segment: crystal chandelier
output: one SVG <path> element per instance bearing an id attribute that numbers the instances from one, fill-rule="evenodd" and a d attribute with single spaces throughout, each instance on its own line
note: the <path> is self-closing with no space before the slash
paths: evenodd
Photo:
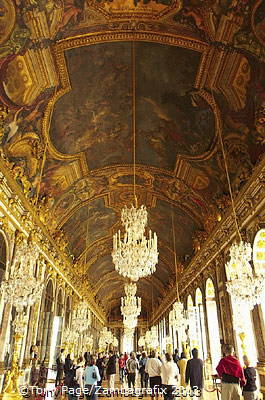
<path id="1" fill-rule="evenodd" d="M 36 301 L 40 300 L 44 285 L 42 281 L 38 280 L 35 276 L 36 263 L 39 253 L 37 246 L 29 239 L 29 241 L 24 241 L 18 249 L 16 253 L 14 261 L 9 273 L 6 273 L 6 278 L 1 284 L 1 291 L 4 301 L 15 306 L 18 313 L 23 313 L 24 307 L 32 306 Z"/>
<path id="2" fill-rule="evenodd" d="M 145 338 L 142 336 L 141 336 L 138 341 L 138 346 L 140 347 L 144 347 L 145 345 Z"/>
<path id="3" fill-rule="evenodd" d="M 143 232 L 141 233 L 131 229 L 126 232 L 123 239 L 121 239 L 120 229 L 113 237 L 113 246 L 112 257 L 115 269 L 119 274 L 133 281 L 137 281 L 141 278 L 145 277 L 155 272 L 158 260 L 157 241 L 156 232 L 152 238 L 152 234 L 151 229 L 149 232 L 149 238 L 147 239 Z"/>
<path id="4" fill-rule="evenodd" d="M 103 327 L 103 329 L 101 331 L 99 341 L 103 344 L 105 345 L 108 344 L 112 343 L 113 337 L 113 336 L 112 332 L 107 329 L 107 327 Z"/>
<path id="5" fill-rule="evenodd" d="M 69 327 L 67 327 L 64 331 L 63 338 L 64 336 L 64 343 L 67 345 L 73 346 L 78 340 L 79 334 L 77 330 Z"/>
<path id="6" fill-rule="evenodd" d="M 132 316 L 136 318 L 140 315 L 141 309 L 141 298 L 135 296 L 137 288 L 136 284 L 131 283 L 125 285 L 125 292 L 126 296 L 121 298 L 121 312 L 124 317 Z"/>
<path id="7" fill-rule="evenodd" d="M 85 336 L 87 337 L 84 337 L 83 344 L 84 342 L 84 347 L 87 347 L 90 351 L 93 347 L 93 342 L 94 344 L 93 337 L 89 336 Z"/>
<path id="8" fill-rule="evenodd" d="M 250 243 L 246 243 L 241 240 L 239 243 L 232 244 L 230 251 L 230 260 L 226 265 L 226 270 L 228 281 L 226 284 L 227 289 L 236 305 L 243 305 L 250 310 L 252 310 L 256 304 L 260 304 L 264 295 L 264 275 L 261 273 L 254 274 L 250 262 L 252 258 L 252 248 Z"/>
<path id="9" fill-rule="evenodd" d="M 154 349 L 156 349 L 159 345 L 158 335 L 158 331 L 156 326 L 152 326 L 150 330 L 146 332 L 145 339 L 145 340 L 147 347 Z"/>
<path id="10" fill-rule="evenodd" d="M 176 301 L 173 305 L 173 309 L 170 311 L 169 316 L 169 324 L 178 330 L 182 330 L 186 325 L 186 321 L 184 307 L 182 302 L 178 301 Z"/>
<path id="11" fill-rule="evenodd" d="M 125 292 L 126 296 L 121 298 L 121 313 L 123 316 L 123 322 L 125 327 L 130 328 L 135 328 L 137 325 L 137 318 L 140 314 L 141 310 L 141 298 L 134 296 L 136 295 L 137 287 L 135 283 L 128 283 L 130 284 L 125 284 Z"/>
<path id="12" fill-rule="evenodd" d="M 78 333 L 81 333 L 87 330 L 91 323 L 91 313 L 89 309 L 88 310 L 88 305 L 86 301 L 81 301 L 83 302 L 80 302 L 77 308 L 74 312 L 72 321 L 72 325 Z"/>

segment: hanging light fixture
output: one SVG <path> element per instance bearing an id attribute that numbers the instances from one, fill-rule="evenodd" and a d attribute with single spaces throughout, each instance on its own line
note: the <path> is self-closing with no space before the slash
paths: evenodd
<path id="1" fill-rule="evenodd" d="M 137 297 L 136 296 L 137 286 L 133 283 L 128 283 L 130 284 L 125 284 L 125 292 L 126 296 L 121 298 L 121 313 L 123 316 L 123 322 L 125 327 L 130 328 L 135 328 L 137 325 L 137 318 L 140 314 L 141 310 L 141 298 Z"/>
<path id="2" fill-rule="evenodd" d="M 133 118 L 133 154 L 134 176 L 134 198 L 135 204 L 130 208 L 124 207 L 121 213 L 121 222 L 125 229 L 125 234 L 122 240 L 120 229 L 113 237 L 113 245 L 112 258 L 117 272 L 121 275 L 133 281 L 136 281 L 141 278 L 149 275 L 155 272 L 158 261 L 157 240 L 156 233 L 152 234 L 151 230 L 149 230 L 149 236 L 147 239 L 145 235 L 145 230 L 147 223 L 147 211 L 145 206 L 143 204 L 139 209 L 136 194 L 136 94 L 135 61 L 135 45 L 132 41 L 132 64 L 133 112 L 132 114 Z"/>
<path id="3" fill-rule="evenodd" d="M 87 301 L 83 301 L 78 304 L 78 306 L 76 310 L 75 310 L 73 314 L 72 325 L 76 331 L 80 334 L 83 332 L 87 330 L 91 323 L 91 313 L 88 307 Z"/>
<path id="4" fill-rule="evenodd" d="M 175 228 L 174 221 L 173 208 L 172 211 L 172 226 L 173 242 L 174 262 L 175 266 L 176 282 L 177 300 L 173 305 L 173 309 L 170 311 L 169 316 L 169 324 L 177 330 L 180 336 L 184 336 L 184 329 L 187 323 L 187 320 L 185 314 L 183 303 L 180 301 L 178 283 L 178 274 L 177 261 L 176 254 L 175 233 Z"/>
<path id="5" fill-rule="evenodd" d="M 156 326 L 152 326 L 151 329 L 146 332 L 145 337 L 145 342 L 147 347 L 152 349 L 156 349 L 159 345 L 158 334 L 158 329 Z"/>
<path id="6" fill-rule="evenodd" d="M 230 294 L 235 304 L 243 305 L 250 310 L 253 309 L 256 304 L 260 304 L 263 298 L 265 283 L 265 274 L 259 274 L 259 270 L 254 272 L 250 263 L 252 256 L 252 248 L 250 243 L 243 241 L 240 231 L 235 206 L 233 195 L 232 187 L 229 174 L 226 154 L 221 132 L 221 129 L 218 129 L 219 138 L 224 162 L 225 169 L 228 185 L 235 227 L 237 239 L 237 241 L 231 245 L 229 253 L 230 253 L 230 259 L 226 265 L 227 276 L 228 280 L 226 284 L 227 290 Z"/>

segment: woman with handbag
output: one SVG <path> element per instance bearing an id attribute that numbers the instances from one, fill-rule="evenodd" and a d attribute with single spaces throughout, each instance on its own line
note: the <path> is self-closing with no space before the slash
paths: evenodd
<path id="1" fill-rule="evenodd" d="M 97 382 L 101 379 L 98 368 L 95 364 L 96 364 L 96 361 L 94 357 L 90 357 L 89 363 L 85 369 L 84 374 L 84 389 L 85 395 L 87 400 L 97 400 Z"/>

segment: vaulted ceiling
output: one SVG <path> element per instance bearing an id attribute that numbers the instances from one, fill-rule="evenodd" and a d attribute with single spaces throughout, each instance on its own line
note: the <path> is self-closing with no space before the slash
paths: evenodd
<path id="1" fill-rule="evenodd" d="M 40 1 L 22 0 L 15 5 L 9 0 L 5 0 L 1 29 L 3 33 L 0 51 L 1 83 L 1 101 L 10 108 L 3 135 L 2 146 L 6 155 L 14 164 L 14 174 L 20 169 L 22 175 L 15 176 L 24 188 L 29 199 L 38 198 L 40 215 L 53 236 L 72 259 L 72 264 L 82 283 L 89 281 L 96 301 L 109 313 L 116 315 L 124 289 L 124 280 L 115 270 L 111 258 L 112 236 L 120 227 L 120 213 L 123 206 L 131 204 L 133 199 L 133 116 L 136 116 L 136 191 L 139 203 L 148 207 L 148 227 L 158 234 L 159 262 L 154 276 L 139 280 L 137 295 L 142 296 L 142 317 L 148 317 L 154 306 L 162 300 L 176 281 L 173 246 L 173 220 L 176 239 L 178 278 L 202 243 L 219 221 L 229 205 L 227 183 L 220 146 L 220 133 L 224 141 L 235 195 L 251 175 L 252 169 L 264 151 L 265 58 L 264 42 L 265 8 L 263 1 L 175 0 L 86 0 L 61 0 L 44 4 Z M 133 48 L 135 56 L 135 78 L 136 106 L 133 105 Z"/>

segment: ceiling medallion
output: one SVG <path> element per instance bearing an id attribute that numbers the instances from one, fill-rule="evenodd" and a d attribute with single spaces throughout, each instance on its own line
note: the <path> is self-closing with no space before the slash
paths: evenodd
<path id="1" fill-rule="evenodd" d="M 88 0 L 88 5 L 104 14 L 105 16 L 113 18 L 126 19 L 128 18 L 133 19 L 145 18 L 150 17 L 148 18 L 158 19 L 167 15 L 171 13 L 175 13 L 179 12 L 182 7 L 182 0 Z"/>

